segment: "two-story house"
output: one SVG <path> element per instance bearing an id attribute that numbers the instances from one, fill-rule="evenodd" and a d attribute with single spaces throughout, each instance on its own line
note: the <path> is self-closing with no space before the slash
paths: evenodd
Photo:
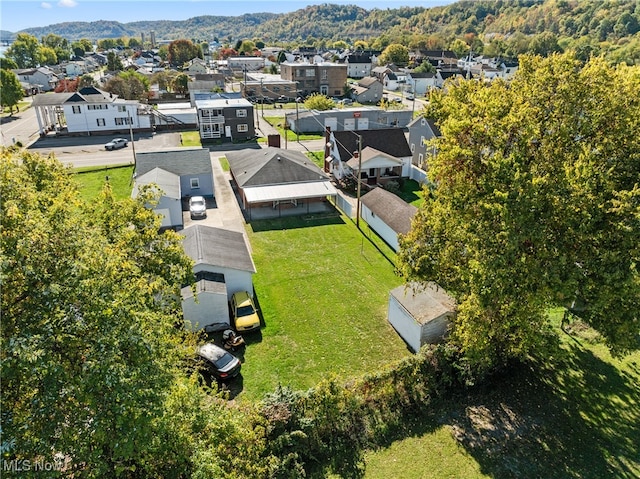
<path id="1" fill-rule="evenodd" d="M 297 89 L 304 97 L 313 93 L 318 93 L 328 96 L 342 96 L 347 79 L 347 65 L 330 62 L 308 63 L 310 62 L 283 62 L 281 65 L 281 78 L 285 80 L 292 81 L 297 83 Z"/>
<path id="2" fill-rule="evenodd" d="M 442 135 L 432 119 L 421 116 L 416 118 L 408 125 L 409 133 L 409 139 L 408 141 L 412 156 L 411 164 L 427 172 L 429 159 L 435 155 L 436 151 L 435 147 L 428 145 L 429 141 Z"/>
<path id="3" fill-rule="evenodd" d="M 254 107 L 248 100 L 241 98 L 195 100 L 195 104 L 197 112 L 198 126 L 201 140 L 206 142 L 218 140 L 229 141 L 247 140 L 255 137 L 254 114 Z"/>
<path id="4" fill-rule="evenodd" d="M 53 70 L 48 67 L 44 66 L 43 67 L 24 69 L 19 69 L 13 70 L 20 82 L 27 84 L 32 88 L 36 88 L 40 91 L 46 92 L 54 90 L 59 81 L 59 78 Z"/>

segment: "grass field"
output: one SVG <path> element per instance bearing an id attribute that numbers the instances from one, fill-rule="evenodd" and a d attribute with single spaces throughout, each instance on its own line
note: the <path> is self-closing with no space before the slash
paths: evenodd
<path id="1" fill-rule="evenodd" d="M 125 165 L 127 166 L 107 167 L 98 169 L 92 168 L 77 169 L 75 178 L 78 185 L 81 197 L 88 202 L 95 201 L 108 179 L 111 186 L 115 199 L 121 199 L 129 196 L 132 188 L 132 183 L 133 165 Z"/>
<path id="2" fill-rule="evenodd" d="M 315 219 L 288 219 L 250 224 L 249 236 L 258 273 L 254 276 L 254 285 L 265 323 L 259 337 L 245 336 L 249 343 L 243 367 L 243 396 L 256 400 L 280 384 L 303 390 L 312 387 L 323 378 L 334 373 L 345 379 L 375 370 L 380 365 L 409 354 L 405 344 L 386 321 L 386 312 L 389 290 L 401 284 L 391 265 L 368 240 L 361 235 L 350 220 L 340 216 Z"/>
<path id="3" fill-rule="evenodd" d="M 283 126 L 284 124 L 284 116 L 265 116 L 263 119 L 277 129 L 280 135 L 284 138 L 286 133 L 286 137 L 288 141 L 295 141 L 298 139 L 302 141 L 306 140 L 310 140 L 323 139 L 324 135 L 322 133 L 310 134 L 305 133 L 298 136 L 296 133 L 289 129 L 285 130 Z"/>
<path id="4" fill-rule="evenodd" d="M 553 357 L 507 371 L 463 397 L 452 398 L 447 404 L 419 422 L 405 437 L 391 438 L 388 447 L 366 455 L 367 465 L 365 479 L 398 478 L 550 478 L 640 478 L 640 352 L 621 359 L 613 358 L 591 329 L 577 323 L 569 336 L 558 329 L 563 345 L 562 350 Z M 560 314 L 556 313 L 552 319 L 558 326 Z"/>

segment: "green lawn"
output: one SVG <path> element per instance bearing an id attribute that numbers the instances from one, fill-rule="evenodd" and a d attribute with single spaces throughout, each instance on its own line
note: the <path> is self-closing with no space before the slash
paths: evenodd
<path id="1" fill-rule="evenodd" d="M 381 365 L 409 354 L 405 344 L 385 320 L 389 290 L 401 284 L 392 266 L 367 239 L 360 234 L 351 221 L 340 215 L 313 220 L 297 219 L 276 220 L 263 223 L 254 222 L 248 228 L 257 273 L 254 278 L 254 286 L 265 323 L 259 336 L 245 335 L 249 343 L 243 366 L 243 397 L 256 400 L 280 384 L 303 390 L 312 387 L 319 381 L 334 373 L 344 379 L 374 371 Z"/>
<path id="2" fill-rule="evenodd" d="M 180 133 L 181 139 L 181 145 L 185 147 L 202 146 L 200 136 L 198 131 L 188 131 Z"/>
<path id="3" fill-rule="evenodd" d="M 288 142 L 289 141 L 295 141 L 298 139 L 302 141 L 306 140 L 310 140 L 323 139 L 324 135 L 321 133 L 317 133 L 313 134 L 309 133 L 300 134 L 299 136 L 291 130 L 287 129 L 286 132 Z M 276 128 L 282 137 L 284 138 L 285 134 L 284 125 L 284 116 L 266 116 L 260 119 L 266 121 L 275 128 Z"/>
<path id="4" fill-rule="evenodd" d="M 95 201 L 108 179 L 111 185 L 114 196 L 117 200 L 131 196 L 132 184 L 133 165 L 125 165 L 127 166 L 107 167 L 98 169 L 94 168 L 90 168 L 76 169 L 76 180 L 82 199 L 88 202 Z"/>
<path id="5" fill-rule="evenodd" d="M 16 107 L 14 104 L 13 109 L 13 114 L 14 116 L 25 110 L 25 109 L 31 105 L 31 102 L 27 101 L 19 101 L 17 105 L 19 111 L 17 113 L 16 111 Z M 6 117 L 10 116 L 9 107 L 3 107 L 0 116 L 5 117 Z"/>
<path id="6" fill-rule="evenodd" d="M 453 397 L 427 417 L 421 418 L 401 437 L 391 438 L 388 447 L 366 454 L 366 478 L 475 478 L 482 477 L 505 478 L 636 478 L 640 477 L 640 352 L 623 358 L 613 358 L 592 330 L 577 322 L 569 336 L 558 329 L 564 346 L 558 354 L 505 372 L 482 386 L 471 390 L 463 397 Z M 561 312 L 555 312 L 552 319 L 558 327 Z"/>

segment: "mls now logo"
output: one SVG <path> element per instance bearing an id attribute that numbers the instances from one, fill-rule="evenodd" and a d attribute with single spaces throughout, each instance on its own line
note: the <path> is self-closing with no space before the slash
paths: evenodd
<path id="1" fill-rule="evenodd" d="M 2 471 L 15 472 L 40 471 L 50 471 L 61 470 L 62 463 L 56 462 L 51 462 L 43 460 L 38 460 L 34 461 L 21 459 L 7 460 L 2 460 Z"/>

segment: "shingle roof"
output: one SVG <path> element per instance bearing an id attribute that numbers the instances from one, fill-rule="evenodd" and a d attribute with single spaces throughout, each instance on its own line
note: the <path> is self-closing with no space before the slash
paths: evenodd
<path id="1" fill-rule="evenodd" d="M 139 190 L 142 185 L 155 184 L 161 189 L 166 197 L 179 199 L 181 198 L 180 179 L 178 175 L 159 168 L 154 168 L 145 174 L 137 177 L 135 181 L 132 196 L 136 197 Z"/>
<path id="2" fill-rule="evenodd" d="M 202 225 L 195 225 L 186 228 L 179 233 L 184 236 L 183 243 L 184 252 L 197 264 L 203 264 L 255 273 L 256 269 L 246 244 L 244 235 L 240 232 Z"/>
<path id="3" fill-rule="evenodd" d="M 178 150 L 173 150 L 150 152 L 141 152 L 136 154 L 136 172 L 137 176 L 143 175 L 157 167 L 180 176 L 190 174 L 194 175 L 205 174 L 212 174 L 212 168 L 209 150 L 201 148 L 182 148 Z"/>
<path id="4" fill-rule="evenodd" d="M 352 157 L 354 152 L 358 150 L 358 135 L 362 135 L 362 148 L 369 146 L 381 152 L 397 158 L 410 157 L 412 154 L 404 133 L 402 129 L 396 128 L 391 128 L 387 129 L 366 130 L 348 131 L 334 131 L 334 136 L 337 142 L 341 160 L 346 161 Z"/>
<path id="5" fill-rule="evenodd" d="M 234 177 L 240 187 L 274 185 L 292 183 L 297 183 L 324 180 L 328 180 L 328 176 L 308 158 L 301 152 L 276 148 L 266 148 L 258 150 L 247 150 L 227 153 L 227 159 Z"/>
<path id="6" fill-rule="evenodd" d="M 379 187 L 362 196 L 361 202 L 394 231 L 401 234 L 407 234 L 411 227 L 411 222 L 417 211 L 416 207 L 407 203 L 396 195 L 380 187 Z"/>

